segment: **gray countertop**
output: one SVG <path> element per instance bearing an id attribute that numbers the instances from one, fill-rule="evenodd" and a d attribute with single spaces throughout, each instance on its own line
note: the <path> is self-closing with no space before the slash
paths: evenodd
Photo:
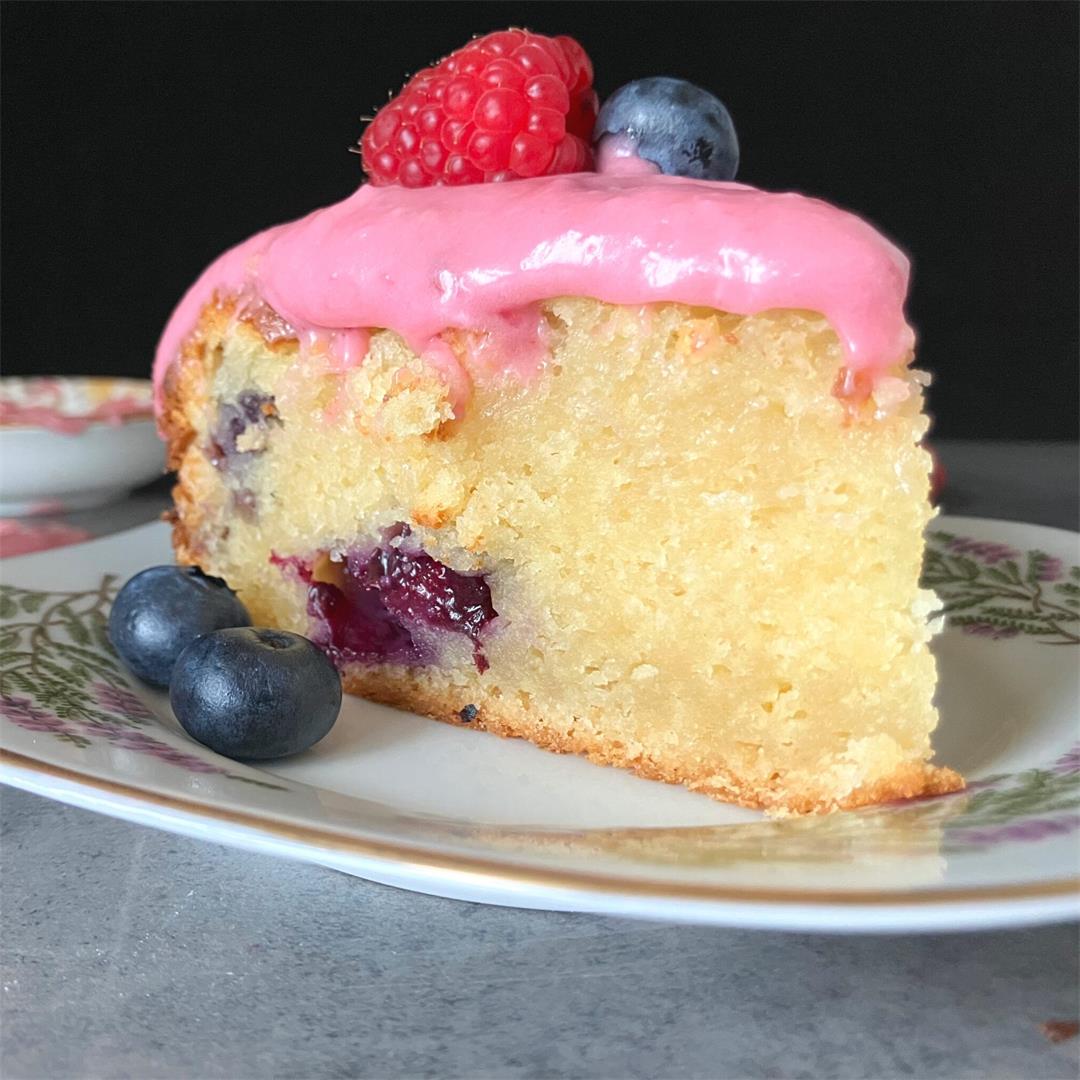
<path id="1" fill-rule="evenodd" d="M 1047 1020 L 1076 1020 L 1078 940 L 1074 925 L 972 935 L 843 938 L 660 925 L 581 915 L 500 909 L 410 894 L 317 868 L 183 839 L 4 789 L 0 841 L 2 960 L 0 1071 L 4 1077 L 374 1077 L 701 1077 L 925 1077 L 1076 1078 L 1080 1039 L 1052 1045 L 1038 1029 Z M 945 504 L 951 513 L 1002 517 L 1073 528 L 1077 525 L 1077 448 L 1073 445 L 951 443 L 939 447 L 951 478 Z M 83 521 L 98 532 L 154 516 L 160 492 L 134 501 L 142 509 Z"/>

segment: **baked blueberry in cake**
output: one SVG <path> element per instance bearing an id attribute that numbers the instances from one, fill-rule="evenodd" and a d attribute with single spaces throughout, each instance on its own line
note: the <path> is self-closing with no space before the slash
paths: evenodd
<path id="1" fill-rule="evenodd" d="M 732 182 L 739 152 L 730 115 L 711 94 L 673 79 L 645 79 L 619 90 L 598 114 L 589 58 L 575 41 L 512 30 L 481 37 L 415 77 L 370 123 L 359 145 L 367 180 L 341 202 L 256 236 L 217 259 L 185 296 L 164 331 L 155 366 L 160 423 L 178 476 L 173 519 L 177 559 L 230 583 L 257 624 L 308 635 L 334 663 L 348 692 L 474 729 L 518 738 L 775 813 L 818 812 L 955 789 L 961 778 L 930 763 L 936 674 L 929 647 L 935 598 L 917 584 L 930 509 L 922 376 L 911 367 L 913 336 L 903 316 L 909 264 L 902 253 L 857 216 L 799 194 L 773 194 Z"/>

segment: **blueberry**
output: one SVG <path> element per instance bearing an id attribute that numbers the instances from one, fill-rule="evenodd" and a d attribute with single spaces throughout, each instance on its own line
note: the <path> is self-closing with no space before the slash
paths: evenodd
<path id="1" fill-rule="evenodd" d="M 251 620 L 245 607 L 221 579 L 203 574 L 197 567 L 159 566 L 144 570 L 129 580 L 120 591 L 111 609 L 108 626 L 109 638 L 122 659 L 137 676 L 154 686 L 167 687 L 175 662 L 181 653 L 197 636 L 226 627 L 248 626 Z"/>
<path id="2" fill-rule="evenodd" d="M 594 131 L 594 142 L 606 135 L 624 135 L 636 144 L 638 156 L 655 164 L 666 174 L 709 180 L 732 180 L 736 174 L 739 157 L 738 141 L 730 115 L 721 101 L 706 90 L 683 80 L 667 77 L 650 77 L 628 83 L 614 92 L 600 110 Z"/>
<path id="3" fill-rule="evenodd" d="M 238 443 L 241 437 L 250 431 L 266 433 L 270 429 L 281 425 L 273 396 L 253 391 L 245 391 L 233 402 L 221 403 L 218 408 L 217 419 L 211 430 L 209 449 L 210 460 L 219 469 L 227 469 L 234 465 L 248 462 L 263 452 L 258 440 L 247 449 L 241 450 Z"/>
<path id="4" fill-rule="evenodd" d="M 232 758 L 268 760 L 306 751 L 328 733 L 338 716 L 342 693 L 340 678 L 327 656 L 308 639 L 288 631 L 246 627 L 218 630 L 197 639 L 184 650 L 176 664 L 170 686 L 170 703 L 180 724 L 191 737 L 223 755 Z"/>
<path id="5" fill-rule="evenodd" d="M 473 640 L 475 665 L 481 672 L 488 667 L 480 642 L 486 626 L 497 617 L 485 575 L 458 573 L 415 546 L 390 546 L 391 539 L 407 539 L 411 533 L 403 523 L 397 523 L 388 533 L 383 547 L 355 549 L 347 553 L 340 586 L 323 582 L 311 582 L 308 595 L 308 612 L 312 620 L 312 636 L 338 664 L 356 661 L 417 665 L 433 659 L 420 630 L 457 631 Z"/>

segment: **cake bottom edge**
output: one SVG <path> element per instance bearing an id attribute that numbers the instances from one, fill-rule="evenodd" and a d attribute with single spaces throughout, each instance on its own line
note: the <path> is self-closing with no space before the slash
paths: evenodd
<path id="1" fill-rule="evenodd" d="M 343 688 L 348 694 L 462 728 L 469 728 L 507 738 L 519 738 L 552 753 L 579 755 L 598 765 L 625 769 L 642 778 L 677 785 L 720 801 L 766 812 L 771 817 L 804 816 L 854 809 L 915 798 L 947 794 L 964 789 L 965 781 L 955 770 L 921 761 L 904 762 L 891 773 L 836 796 L 821 788 L 796 791 L 789 786 L 781 791 L 729 769 L 696 770 L 684 762 L 631 753 L 625 747 L 591 735 L 576 725 L 570 730 L 553 729 L 512 699 L 488 700 L 479 706 L 463 701 L 451 701 L 444 689 L 425 685 L 424 675 L 408 669 L 393 672 L 384 668 L 343 672 Z"/>

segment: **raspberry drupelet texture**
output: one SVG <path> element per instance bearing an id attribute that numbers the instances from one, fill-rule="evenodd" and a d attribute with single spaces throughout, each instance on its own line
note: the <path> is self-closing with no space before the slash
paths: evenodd
<path id="1" fill-rule="evenodd" d="M 500 181 L 585 170 L 592 165 L 590 141 L 598 104 L 592 85 L 592 65 L 580 44 L 568 36 L 550 37 L 512 28 L 478 38 L 431 67 L 418 72 L 395 98 L 379 111 L 361 138 L 362 164 L 373 184 L 418 187 Z"/>

